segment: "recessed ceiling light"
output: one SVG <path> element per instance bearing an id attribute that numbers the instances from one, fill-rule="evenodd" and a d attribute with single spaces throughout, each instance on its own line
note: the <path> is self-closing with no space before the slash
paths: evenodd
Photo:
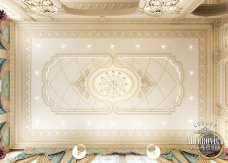
<path id="1" fill-rule="evenodd" d="M 34 70 L 34 74 L 37 75 L 40 73 L 40 72 L 36 70 L 35 72 Z"/>
<path id="2" fill-rule="evenodd" d="M 135 46 L 136 48 L 140 48 L 142 46 L 140 44 L 136 44 Z"/>
<path id="3" fill-rule="evenodd" d="M 142 122 L 140 121 L 138 121 L 137 124 L 137 126 L 141 126 Z"/>
<path id="4" fill-rule="evenodd" d="M 194 96 L 190 96 L 189 99 L 190 100 L 192 101 L 194 98 Z"/>
<path id="5" fill-rule="evenodd" d="M 193 75 L 194 73 L 194 71 L 190 71 L 190 75 Z"/>
<path id="6" fill-rule="evenodd" d="M 36 48 L 40 48 L 41 46 L 40 42 L 39 44 L 38 42 L 36 45 Z"/>
<path id="7" fill-rule="evenodd" d="M 62 44 L 61 47 L 63 50 L 67 47 L 66 46 L 65 44 Z"/>
<path id="8" fill-rule="evenodd" d="M 36 124 L 39 124 L 40 123 L 40 119 L 36 119 Z"/>
<path id="9" fill-rule="evenodd" d="M 91 121 L 87 121 L 87 125 L 90 125 L 91 123 Z"/>
<path id="10" fill-rule="evenodd" d="M 41 98 L 39 96 L 35 96 L 35 100 L 39 100 Z"/>
<path id="11" fill-rule="evenodd" d="M 167 121 L 163 121 L 162 124 L 164 127 L 167 123 Z"/>
<path id="12" fill-rule="evenodd" d="M 92 45 L 91 44 L 87 44 L 87 48 L 90 49 Z"/>
<path id="13" fill-rule="evenodd" d="M 64 126 L 66 122 L 64 121 L 66 120 L 62 120 L 61 122 L 62 123 L 60 124 Z"/>
<path id="14" fill-rule="evenodd" d="M 189 45 L 189 49 L 192 50 L 193 49 L 193 45 Z"/>
<path id="15" fill-rule="evenodd" d="M 166 45 L 161 45 L 161 47 L 163 50 L 166 49 Z"/>
<path id="16" fill-rule="evenodd" d="M 115 45 L 111 44 L 110 47 L 112 49 L 116 48 L 115 47 Z"/>

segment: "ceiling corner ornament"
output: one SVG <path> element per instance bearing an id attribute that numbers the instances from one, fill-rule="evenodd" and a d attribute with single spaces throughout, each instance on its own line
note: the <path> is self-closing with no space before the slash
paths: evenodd
<path id="1" fill-rule="evenodd" d="M 26 10 L 28 11 L 26 12 L 30 12 L 43 15 L 43 14 L 47 15 L 48 14 L 52 14 L 63 13 L 65 12 L 65 8 L 59 0 L 22 0 L 23 3 L 27 6 Z"/>
<path id="2" fill-rule="evenodd" d="M 179 4 L 180 4 L 180 0 L 140 0 L 139 4 L 139 8 L 138 10 L 139 12 L 143 12 L 148 15 L 153 16 L 159 16 L 164 14 L 177 13 L 180 11 Z"/>

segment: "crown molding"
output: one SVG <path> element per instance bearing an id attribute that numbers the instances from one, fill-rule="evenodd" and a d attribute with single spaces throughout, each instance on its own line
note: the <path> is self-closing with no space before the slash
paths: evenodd
<path id="1" fill-rule="evenodd" d="M 103 17 L 100 17 L 96 18 L 88 18 L 68 19 L 54 19 L 50 20 L 49 18 L 47 19 L 41 19 L 38 21 L 37 22 L 31 21 L 16 22 L 16 24 L 25 24 L 29 23 L 36 24 L 40 24 L 42 21 L 42 24 L 56 24 L 67 23 L 72 24 L 76 23 L 83 24 L 95 24 L 93 23 L 100 24 L 170 24 L 178 24 L 219 24 L 217 23 L 222 22 L 222 18 L 172 18 L 174 19 L 164 18 L 161 19 L 157 18 L 113 18 Z"/>

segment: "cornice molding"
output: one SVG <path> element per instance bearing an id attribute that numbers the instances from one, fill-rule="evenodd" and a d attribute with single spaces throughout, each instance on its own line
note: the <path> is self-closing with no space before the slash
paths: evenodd
<path id="1" fill-rule="evenodd" d="M 42 24 L 46 24 L 55 23 L 59 24 L 64 23 L 75 24 L 73 23 L 90 24 L 95 24 L 93 23 L 100 24 L 149 24 L 174 24 L 218 24 L 218 22 L 222 22 L 222 19 L 220 18 L 190 18 L 186 19 L 182 18 L 176 18 L 172 19 L 164 18 L 160 19 L 156 18 L 114 18 L 101 17 L 97 17 L 99 18 L 87 18 L 67 19 L 53 19 L 51 22 L 50 19 L 41 19 L 37 22 L 32 21 L 16 22 L 16 24 L 29 24 L 27 23 L 36 24 L 40 24 L 42 21 Z"/>
<path id="2" fill-rule="evenodd" d="M 63 4 L 67 7 L 76 9 L 89 10 L 114 10 L 119 9 L 134 8 L 138 7 L 138 2 L 66 2 L 64 3 L 63 1 Z"/>

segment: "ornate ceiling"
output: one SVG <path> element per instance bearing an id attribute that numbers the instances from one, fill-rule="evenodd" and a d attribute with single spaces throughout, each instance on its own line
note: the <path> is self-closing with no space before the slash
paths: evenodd
<path id="1" fill-rule="evenodd" d="M 13 122 L 11 139 L 14 147 L 45 146 L 44 142 L 49 142 L 49 146 L 70 146 L 75 143 L 114 143 L 118 144 L 138 142 L 142 143 L 153 141 L 164 143 L 171 140 L 177 144 L 186 142 L 187 133 L 193 128 L 193 123 L 199 119 L 203 120 L 207 118 L 208 103 L 207 88 L 210 84 L 207 79 L 207 68 L 212 62 L 207 62 L 206 54 L 210 44 L 207 38 L 211 37 L 210 29 L 206 24 L 195 29 L 195 26 L 175 25 L 165 27 L 161 25 L 148 28 L 152 25 L 141 26 L 136 29 L 128 26 L 123 27 L 108 25 L 104 28 L 100 25 L 87 29 L 88 25 L 70 24 L 69 26 L 43 23 L 20 23 L 15 27 L 16 37 L 15 43 L 20 42 L 20 46 L 16 46 L 15 53 L 15 78 L 11 80 L 16 92 L 12 96 L 17 97 L 12 105 L 16 106 L 16 110 L 12 110 Z"/>
<path id="2" fill-rule="evenodd" d="M 109 0 L 55 0 L 46 0 L 42 1 L 42 5 L 40 5 L 40 0 L 8 0 L 6 1 L 1 1 L 0 6 L 6 10 L 7 10 L 9 17 L 15 20 L 43 21 L 63 21 L 61 20 L 70 21 L 76 19 L 98 18 L 102 21 L 107 18 L 115 18 L 119 19 L 124 18 L 138 18 L 142 19 L 153 18 L 155 17 L 142 12 L 146 4 L 146 0 L 115 0 L 117 1 Z M 212 4 L 212 1 L 196 0 L 177 0 L 180 2 L 174 12 L 160 15 L 154 18 L 167 18 L 171 19 L 176 18 L 193 18 L 197 17 L 190 14 L 202 4 Z M 213 4 L 217 3 L 221 3 L 221 1 L 213 1 Z M 35 9 L 35 6 L 39 6 L 43 6 Z M 36 11 L 39 10 L 39 12 Z"/>
<path id="3" fill-rule="evenodd" d="M 173 111 L 175 107 L 181 103 L 183 96 L 183 73 L 180 65 L 176 62 L 174 58 L 167 54 L 167 56 L 163 54 L 142 54 L 117 54 L 117 56 L 113 57 L 109 54 L 97 55 L 92 54 L 87 56 L 78 54 L 57 56 L 45 66 L 44 73 L 44 85 L 43 98 L 45 99 L 45 103 L 51 107 L 54 112 L 61 113 L 87 113 L 85 112 L 102 113 L 106 114 L 112 112 L 138 114 L 139 112 L 144 113 L 153 114 L 157 112 L 162 113 L 169 113 Z M 59 87 L 60 80 L 62 86 Z"/>
<path id="4" fill-rule="evenodd" d="M 218 19 L 224 16 L 216 15 L 215 19 L 204 19 L 200 16 L 192 15 L 193 12 L 201 6 L 210 4 L 214 6 L 223 1 L 209 0 L 180 0 L 177 11 L 157 17 L 147 14 L 142 10 L 144 6 L 144 0 L 44 0 L 42 9 L 33 8 L 41 0 L 8 0 L 1 1 L 0 5 L 16 23 L 12 22 L 11 34 L 12 38 L 11 50 L 12 62 L 11 67 L 14 71 L 11 79 L 12 85 L 12 117 L 11 140 L 14 147 L 19 148 L 31 146 L 46 146 L 45 142 L 50 142 L 49 146 L 70 146 L 74 143 L 127 143 L 131 144 L 137 142 L 142 143 L 154 141 L 164 144 L 171 141 L 175 143 L 186 143 L 187 134 L 193 127 L 192 123 L 201 120 L 207 120 L 213 117 L 212 109 L 213 89 L 212 75 L 213 65 L 213 51 L 218 48 L 218 41 L 212 40 L 215 34 L 217 38 L 218 33 L 212 33 Z M 228 47 L 227 39 L 225 47 Z"/>

